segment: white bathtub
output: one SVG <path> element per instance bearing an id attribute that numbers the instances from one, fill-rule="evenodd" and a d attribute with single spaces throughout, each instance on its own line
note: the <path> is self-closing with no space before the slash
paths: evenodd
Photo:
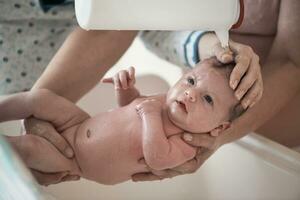
<path id="1" fill-rule="evenodd" d="M 136 183 L 128 182 L 114 186 L 105 186 L 85 180 L 60 184 L 43 188 L 44 191 L 56 198 L 62 200 L 94 200 L 98 199 L 113 200 L 157 199 L 166 200 L 194 200 L 198 199 L 209 200 L 232 200 L 236 199 L 251 200 L 288 200 L 300 200 L 300 154 L 274 142 L 253 133 L 236 142 L 228 145 L 219 149 L 195 174 L 182 176 L 167 180 L 152 182 Z M 137 73 L 137 85 L 143 94 L 148 94 L 160 92 L 164 92 L 168 89 L 169 85 L 174 83 L 180 75 L 181 71 L 179 68 L 169 64 L 146 51 L 140 41 L 136 40 L 131 48 L 112 70 L 109 71 L 108 75 L 112 75 L 121 68 L 125 68 L 131 66 L 135 66 Z M 110 109 L 116 105 L 113 89 L 111 85 L 100 84 L 78 103 L 82 108 L 88 111 L 92 115 L 100 111 Z M 10 133 L 18 132 L 19 128 L 17 127 L 15 122 L 0 124 L 0 132 Z"/>

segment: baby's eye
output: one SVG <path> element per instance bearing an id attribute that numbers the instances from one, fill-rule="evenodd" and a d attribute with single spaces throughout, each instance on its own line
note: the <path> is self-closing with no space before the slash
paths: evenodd
<path id="1" fill-rule="evenodd" d="M 206 102 L 212 105 L 213 105 L 213 100 L 211 96 L 209 95 L 205 95 L 204 98 Z"/>
<path id="2" fill-rule="evenodd" d="M 195 80 L 191 77 L 187 77 L 189 78 L 187 80 L 189 84 L 194 85 L 195 84 Z"/>

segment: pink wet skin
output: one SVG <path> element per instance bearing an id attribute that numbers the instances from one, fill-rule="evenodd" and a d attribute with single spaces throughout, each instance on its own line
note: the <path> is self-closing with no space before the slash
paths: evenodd
<path id="1" fill-rule="evenodd" d="M 99 114 L 87 120 L 72 132 L 66 131 L 63 135 L 69 142 L 73 148 L 75 153 L 75 159 L 78 165 L 79 172 L 70 170 L 70 174 L 77 174 L 85 178 L 104 184 L 114 184 L 129 180 L 133 174 L 141 172 L 148 172 L 149 168 L 144 163 L 139 161 L 144 158 L 148 166 L 153 169 L 159 170 L 171 168 L 179 165 L 193 158 L 196 153 L 196 149 L 186 144 L 181 138 L 180 134 L 186 131 L 194 133 L 205 133 L 211 131 L 219 134 L 229 126 L 228 116 L 229 108 L 237 103 L 236 99 L 231 88 L 229 87 L 228 80 L 224 75 L 215 69 L 210 67 L 210 62 L 203 62 L 195 68 L 187 73 L 165 94 L 147 97 L 143 97 L 139 96 L 127 105 L 105 112 Z M 73 166 L 72 169 L 78 169 Z"/>

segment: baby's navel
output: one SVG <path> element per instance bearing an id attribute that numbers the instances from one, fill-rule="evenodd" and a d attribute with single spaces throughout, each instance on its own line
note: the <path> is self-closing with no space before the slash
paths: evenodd
<path id="1" fill-rule="evenodd" d="M 87 133 L 87 137 L 90 138 L 91 134 L 91 132 L 88 128 L 86 135 Z"/>

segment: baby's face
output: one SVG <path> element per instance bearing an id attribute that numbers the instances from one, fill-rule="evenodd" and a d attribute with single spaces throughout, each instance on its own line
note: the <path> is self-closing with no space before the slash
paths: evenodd
<path id="1" fill-rule="evenodd" d="M 238 102 L 234 95 L 234 91 L 229 87 L 229 82 L 224 73 L 217 69 L 211 67 L 211 63 L 205 62 L 197 65 L 194 69 L 183 75 L 183 77 L 167 92 L 167 104 L 169 117 L 173 123 L 185 130 L 195 133 L 201 133 L 208 132 L 219 126 L 223 122 L 228 122 L 229 116 L 229 111 L 231 107 L 238 103 Z"/>

